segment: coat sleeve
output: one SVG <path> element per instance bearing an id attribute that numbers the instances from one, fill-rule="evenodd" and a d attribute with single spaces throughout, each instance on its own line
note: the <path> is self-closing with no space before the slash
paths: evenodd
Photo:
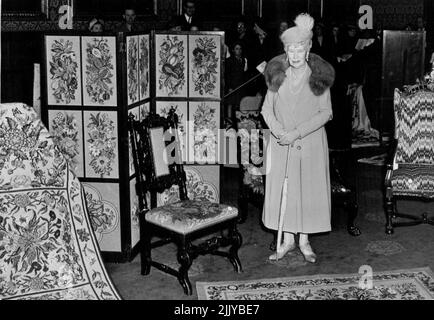
<path id="1" fill-rule="evenodd" d="M 328 88 L 319 98 L 319 108 L 318 113 L 315 114 L 311 119 L 304 122 L 299 125 L 296 130 L 299 136 L 299 138 L 303 138 L 316 131 L 325 125 L 328 121 L 332 120 L 333 117 L 331 101 L 330 91 Z"/>
<path id="2" fill-rule="evenodd" d="M 267 125 L 271 131 L 272 134 L 277 138 L 286 133 L 284 128 L 282 124 L 279 122 L 275 116 L 274 109 L 274 101 L 277 93 L 272 92 L 268 90 L 263 104 L 261 113 Z"/>

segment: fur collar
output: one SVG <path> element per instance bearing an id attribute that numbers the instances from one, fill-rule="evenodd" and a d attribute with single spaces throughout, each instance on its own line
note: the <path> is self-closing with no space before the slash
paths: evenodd
<path id="1" fill-rule="evenodd" d="M 335 71 L 332 65 L 317 55 L 310 53 L 308 64 L 312 71 L 309 81 L 310 87 L 315 96 L 321 96 L 325 91 L 333 85 L 335 78 Z M 277 92 L 284 81 L 286 77 L 286 70 L 290 67 L 285 54 L 282 54 L 272 59 L 267 65 L 264 72 L 265 80 L 270 91 Z"/>

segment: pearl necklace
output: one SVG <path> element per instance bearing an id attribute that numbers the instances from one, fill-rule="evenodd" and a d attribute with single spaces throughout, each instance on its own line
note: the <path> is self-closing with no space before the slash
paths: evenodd
<path id="1" fill-rule="evenodd" d="M 303 79 L 305 74 L 307 70 L 307 63 L 301 75 L 299 76 L 298 77 L 293 74 L 292 67 L 289 68 L 289 76 L 291 80 L 294 80 L 294 82 L 299 81 Z M 295 95 L 301 92 L 301 91 L 303 87 L 303 83 L 302 81 L 299 85 L 299 88 L 296 90 L 292 89 L 297 86 L 295 86 L 291 85 L 292 81 L 290 83 L 289 89 L 290 87 L 290 92 Z"/>

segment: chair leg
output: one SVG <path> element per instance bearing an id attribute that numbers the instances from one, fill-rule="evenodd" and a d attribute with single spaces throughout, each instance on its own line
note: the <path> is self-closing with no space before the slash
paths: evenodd
<path id="1" fill-rule="evenodd" d="M 242 244 L 242 237 L 240 233 L 238 232 L 237 227 L 235 222 L 230 229 L 229 237 L 230 237 L 232 244 L 232 245 L 229 250 L 229 259 L 232 264 L 233 265 L 236 272 L 238 273 L 242 272 L 242 266 L 238 255 L 238 251 Z"/>
<path id="2" fill-rule="evenodd" d="M 345 202 L 345 204 L 348 214 L 347 226 L 347 230 L 350 235 L 356 237 L 361 235 L 361 232 L 359 228 L 355 225 L 355 221 L 357 217 L 358 213 L 358 208 L 357 204 L 352 201 Z"/>
<path id="3" fill-rule="evenodd" d="M 397 206 L 397 202 L 396 198 L 393 198 L 393 216 L 392 214 L 393 219 L 396 219 L 397 217 L 398 211 Z"/>
<path id="4" fill-rule="evenodd" d="M 140 235 L 141 242 L 140 246 L 141 246 L 140 252 L 141 264 L 141 275 L 149 275 L 150 273 L 152 261 L 151 250 L 151 241 L 152 239 L 148 224 L 144 221 L 144 217 L 140 216 L 140 222 L 139 220 L 140 227 L 141 233 L 140 231 L 141 237 Z"/>
<path id="5" fill-rule="evenodd" d="M 386 216 L 387 220 L 386 227 L 386 232 L 388 235 L 392 235 L 394 232 L 393 225 L 393 221 L 392 221 L 395 214 L 394 211 L 394 204 L 393 197 L 388 195 L 386 197 Z M 391 190 L 387 190 L 386 193 L 387 194 L 391 194 Z"/>
<path id="6" fill-rule="evenodd" d="M 192 287 L 191 283 L 189 279 L 188 272 L 193 262 L 191 256 L 189 252 L 190 243 L 183 238 L 178 244 L 178 261 L 180 264 L 178 279 L 186 295 L 192 295 Z"/>
<path id="7" fill-rule="evenodd" d="M 239 215 L 238 220 L 237 222 L 241 224 L 245 222 L 247 220 L 248 208 L 248 196 L 247 196 L 243 186 L 241 185 L 240 189 L 241 188 L 242 189 L 239 195 L 238 200 Z"/>

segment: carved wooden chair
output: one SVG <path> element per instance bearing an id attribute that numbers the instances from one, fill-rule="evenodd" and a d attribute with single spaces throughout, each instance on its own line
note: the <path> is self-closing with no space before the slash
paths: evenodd
<path id="1" fill-rule="evenodd" d="M 347 213 L 347 232 L 352 236 L 356 237 L 361 235 L 361 230 L 357 227 L 355 222 L 358 215 L 357 194 L 354 187 L 348 183 L 341 173 L 344 161 L 348 161 L 348 150 L 343 149 L 343 150 L 329 150 L 330 168 L 331 200 L 332 200 L 332 211 L 340 207 Z"/>
<path id="2" fill-rule="evenodd" d="M 386 230 L 387 234 L 393 234 L 395 227 L 413 226 L 424 223 L 434 225 L 434 219 L 428 217 L 428 213 L 424 213 L 419 217 L 414 215 L 399 213 L 397 209 L 397 199 L 417 199 L 425 201 L 434 201 L 434 92 L 423 89 L 412 92 L 402 92 L 396 88 L 394 99 L 395 125 L 395 138 L 389 159 L 385 181 L 385 203 L 387 219 Z"/>
<path id="3" fill-rule="evenodd" d="M 130 116 L 129 122 L 134 162 L 136 173 L 136 190 L 139 198 L 141 250 L 141 275 L 149 275 L 152 266 L 177 278 L 182 286 L 185 294 L 192 295 L 192 288 L 188 274 L 189 269 L 195 259 L 200 255 L 211 254 L 228 258 L 236 272 L 241 272 L 242 267 L 238 255 L 238 251 L 242 243 L 242 238 L 237 229 L 238 209 L 231 206 L 204 201 L 196 201 L 188 198 L 188 192 L 186 186 L 186 176 L 182 163 L 177 127 L 178 120 L 175 111 L 171 110 L 167 119 L 152 113 L 141 122 L 134 120 L 134 116 Z M 151 253 L 152 249 L 172 242 L 177 245 L 177 258 L 180 265 L 178 270 L 153 260 Z M 178 189 L 180 201 L 157 207 L 156 195 L 176 185 Z M 220 251 L 219 248 L 230 246 L 229 251 Z M 147 193 L 151 194 L 150 205 L 147 198 Z M 154 236 L 161 240 L 152 242 Z M 205 241 L 204 238 L 211 235 L 213 236 Z M 192 244 L 197 239 L 201 243 Z"/>

